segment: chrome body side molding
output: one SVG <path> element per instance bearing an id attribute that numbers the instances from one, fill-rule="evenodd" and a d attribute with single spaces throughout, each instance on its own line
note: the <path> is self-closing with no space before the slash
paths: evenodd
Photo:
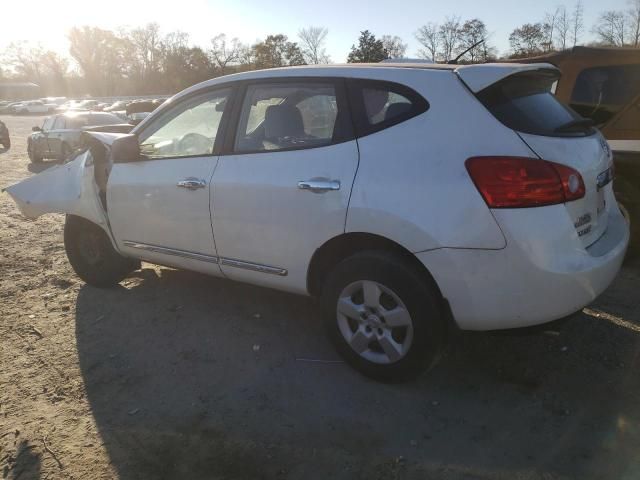
<path id="1" fill-rule="evenodd" d="M 169 255 L 216 264 L 249 270 L 253 271 L 281 276 L 285 276 L 289 273 L 286 269 L 234 259 L 207 255 L 199 253 L 170 248 L 161 246 L 142 243 L 128 240 L 124 240 L 123 244 L 128 247 L 156 253 Z"/>

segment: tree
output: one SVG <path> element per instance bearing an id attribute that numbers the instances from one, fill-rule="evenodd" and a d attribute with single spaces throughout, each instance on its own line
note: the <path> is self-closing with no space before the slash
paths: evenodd
<path id="1" fill-rule="evenodd" d="M 298 37 L 300 40 L 300 48 L 307 64 L 325 64 L 330 62 L 330 58 L 327 54 L 324 46 L 328 33 L 328 29 L 323 27 L 315 27 L 311 26 L 301 29 L 298 33 Z"/>
<path id="2" fill-rule="evenodd" d="M 569 35 L 571 28 L 571 19 L 569 14 L 565 6 L 559 6 L 559 12 L 557 22 L 557 29 L 558 33 L 557 38 L 557 44 L 560 50 L 564 50 L 567 48 L 569 40 Z"/>
<path id="3" fill-rule="evenodd" d="M 384 48 L 382 40 L 378 40 L 375 36 L 367 30 L 361 31 L 357 47 L 353 44 L 347 59 L 347 63 L 376 63 L 388 58 L 388 54 Z"/>
<path id="4" fill-rule="evenodd" d="M 627 18 L 624 13 L 620 11 L 609 10 L 601 13 L 596 24 L 593 26 L 593 33 L 595 33 L 602 44 L 613 46 L 625 46 L 625 40 Z"/>
<path id="5" fill-rule="evenodd" d="M 441 48 L 440 57 L 445 63 L 454 58 L 455 54 L 459 49 L 461 24 L 460 17 L 455 16 L 453 17 L 447 17 L 442 25 L 440 25 L 438 32 Z"/>
<path id="6" fill-rule="evenodd" d="M 424 48 L 418 51 L 418 57 L 429 59 L 435 63 L 440 45 L 439 30 L 439 25 L 433 22 L 430 22 L 420 27 L 415 34 L 415 38 Z"/>
<path id="7" fill-rule="evenodd" d="M 9 66 L 14 78 L 26 81 L 32 81 L 37 83 L 42 87 L 45 92 L 54 92 L 57 94 L 66 94 L 67 90 L 67 84 L 66 77 L 68 73 L 68 62 L 55 52 L 48 50 L 44 50 L 40 44 L 34 45 L 24 42 L 10 43 L 2 55 L 4 65 Z"/>
<path id="8" fill-rule="evenodd" d="M 630 44 L 635 47 L 640 47 L 640 0 L 628 0 L 631 6 L 629 9 L 627 14 L 630 34 Z"/>
<path id="9" fill-rule="evenodd" d="M 558 18 L 559 17 L 560 7 L 557 7 L 553 13 L 546 12 L 543 23 L 544 40 L 543 43 L 543 50 L 547 52 L 554 50 L 554 35 L 556 31 Z"/>
<path id="10" fill-rule="evenodd" d="M 400 37 L 396 36 L 387 35 L 383 35 L 381 39 L 383 47 L 387 54 L 387 58 L 391 58 L 393 59 L 406 57 L 405 56 L 408 44 L 404 43 Z"/>
<path id="11" fill-rule="evenodd" d="M 571 16 L 571 21 L 572 25 L 571 30 L 571 37 L 573 46 L 576 46 L 579 40 L 581 34 L 584 27 L 584 10 L 583 5 L 581 0 L 577 0 Z"/>
<path id="12" fill-rule="evenodd" d="M 459 50 L 461 53 L 468 49 L 470 50 L 461 57 L 461 60 L 471 63 L 486 62 L 493 54 L 493 48 L 487 45 L 486 40 L 488 36 L 486 26 L 483 21 L 476 18 L 464 22 L 460 29 L 459 34 L 460 39 Z"/>
<path id="13" fill-rule="evenodd" d="M 227 73 L 228 66 L 239 63 L 244 49 L 246 48 L 236 37 L 228 41 L 225 33 L 214 36 L 211 40 L 212 47 L 209 51 L 213 65 L 218 69 L 221 75 Z"/>
<path id="14" fill-rule="evenodd" d="M 112 32 L 95 27 L 83 26 L 85 27 L 74 27 L 69 31 L 70 54 L 76 61 L 84 74 L 87 89 L 92 93 L 98 95 L 108 95 L 114 93 L 117 80 L 121 78 L 125 68 L 125 47 L 126 43 Z"/>
<path id="15" fill-rule="evenodd" d="M 305 61 L 301 50 L 295 42 L 289 42 L 287 36 L 282 34 L 270 35 L 262 42 L 257 43 L 252 47 L 254 59 L 254 64 L 255 68 L 270 68 L 297 65 L 304 65 Z"/>
<path id="16" fill-rule="evenodd" d="M 543 47 L 545 43 L 545 34 L 543 26 L 540 22 L 533 24 L 525 24 L 520 27 L 513 30 L 509 37 L 509 41 L 511 46 L 513 58 L 522 58 L 539 54 L 543 51 Z"/>

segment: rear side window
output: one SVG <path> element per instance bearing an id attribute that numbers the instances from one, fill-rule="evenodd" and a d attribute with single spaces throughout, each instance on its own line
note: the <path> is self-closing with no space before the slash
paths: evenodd
<path id="1" fill-rule="evenodd" d="M 607 122 L 640 94 L 640 65 L 621 65 L 617 66 L 597 67 L 582 70 L 578 76 L 571 97 L 570 104 L 573 109 L 582 115 L 593 119 L 597 125 L 603 125 Z"/>
<path id="2" fill-rule="evenodd" d="M 519 132 L 545 136 L 581 136 L 593 134 L 593 129 L 586 124 L 583 118 L 570 108 L 562 104 L 552 93 L 552 88 L 560 75 L 554 70 L 538 70 L 533 72 L 524 72 L 510 76 L 480 91 L 477 96 L 483 105 L 504 125 Z"/>
<path id="3" fill-rule="evenodd" d="M 383 81 L 350 79 L 348 82 L 350 99 L 352 106 L 357 135 L 361 137 L 396 125 L 427 111 L 429 107 L 428 101 L 409 87 L 396 83 Z"/>

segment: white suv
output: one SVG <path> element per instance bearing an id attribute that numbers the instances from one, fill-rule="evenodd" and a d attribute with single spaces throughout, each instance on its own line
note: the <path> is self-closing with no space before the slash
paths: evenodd
<path id="1" fill-rule="evenodd" d="M 589 123 L 556 100 L 549 90 L 560 74 L 552 65 L 491 64 L 474 66 L 387 64 L 290 68 L 250 72 L 210 80 L 179 93 L 136 127 L 132 135 L 95 134 L 92 148 L 69 164 L 48 170 L 7 189 L 27 217 L 49 212 L 66 212 L 65 244 L 70 263 L 83 281 L 98 286 L 114 285 L 139 266 L 141 260 L 318 297 L 324 308 L 327 329 L 345 359 L 363 373 L 384 380 L 404 379 L 431 365 L 445 342 L 448 325 L 474 330 L 502 329 L 543 323 L 571 314 L 589 303 L 611 283 L 622 264 L 630 231 L 612 193 L 612 158 L 606 141 Z"/>

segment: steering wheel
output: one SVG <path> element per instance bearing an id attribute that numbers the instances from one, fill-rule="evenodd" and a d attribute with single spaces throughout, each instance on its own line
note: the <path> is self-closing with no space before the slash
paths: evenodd
<path id="1" fill-rule="evenodd" d="M 184 135 L 177 141 L 177 149 L 181 154 L 188 155 L 208 154 L 212 153 L 213 143 L 211 139 L 201 134 L 192 132 Z"/>

